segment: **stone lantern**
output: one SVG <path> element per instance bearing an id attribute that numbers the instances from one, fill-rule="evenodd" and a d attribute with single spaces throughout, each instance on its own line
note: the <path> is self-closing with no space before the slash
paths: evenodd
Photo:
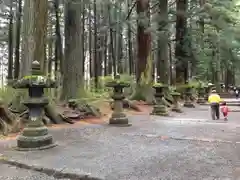
<path id="1" fill-rule="evenodd" d="M 17 141 L 17 149 L 25 151 L 34 150 L 38 150 L 51 148 L 57 145 L 53 141 L 52 135 L 48 134 L 48 128 L 44 125 L 43 120 L 44 107 L 49 103 L 48 97 L 44 97 L 44 88 L 55 88 L 56 86 L 55 82 L 48 78 L 42 75 L 40 68 L 40 64 L 37 60 L 32 63 L 32 76 L 26 76 L 16 82 L 13 87 L 17 89 L 27 89 L 28 91 L 29 98 L 22 103 L 29 109 L 29 116 L 27 124 L 20 135 L 18 136 Z"/>
<path id="2" fill-rule="evenodd" d="M 177 92 L 172 92 L 171 94 L 174 100 L 173 103 L 172 111 L 180 113 L 184 112 L 181 110 L 179 102 L 181 94 Z"/>
<path id="3" fill-rule="evenodd" d="M 198 96 L 197 103 L 200 104 L 204 104 L 206 101 L 204 97 L 205 95 L 205 88 L 203 87 L 199 87 L 198 90 Z"/>
<path id="4" fill-rule="evenodd" d="M 192 91 L 192 87 L 188 85 L 187 86 L 185 90 L 185 98 L 184 107 L 193 108 L 195 108 L 195 106 L 191 100 Z"/>
<path id="5" fill-rule="evenodd" d="M 151 114 L 153 115 L 168 116 L 169 116 L 169 113 L 166 106 L 165 105 L 163 101 L 164 93 L 164 89 L 166 86 L 162 84 L 158 83 L 156 83 L 153 87 L 155 90 L 155 94 L 154 94 L 156 101 L 156 105 L 154 105 L 153 110 Z"/>
<path id="6" fill-rule="evenodd" d="M 117 75 L 114 80 L 107 83 L 106 86 L 109 87 L 113 88 L 113 92 L 112 99 L 114 100 L 113 105 L 113 112 L 111 117 L 109 121 L 109 124 L 112 125 L 125 127 L 127 126 L 131 126 L 131 123 L 130 125 L 127 117 L 123 110 L 123 101 L 125 98 L 123 91 L 124 88 L 129 87 L 131 85 L 120 80 L 120 76 L 118 75 Z"/>

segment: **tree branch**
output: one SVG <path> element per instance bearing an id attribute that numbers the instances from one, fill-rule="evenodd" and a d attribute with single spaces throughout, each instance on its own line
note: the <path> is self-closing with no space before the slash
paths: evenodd
<path id="1" fill-rule="evenodd" d="M 127 18 L 126 16 L 126 20 L 128 20 L 133 10 L 133 9 L 136 5 L 137 1 L 135 1 L 130 10 L 128 13 Z"/>
<path id="2" fill-rule="evenodd" d="M 150 10 L 155 8 L 155 7 L 159 5 L 159 2 L 155 3 L 152 7 L 151 5 Z"/>

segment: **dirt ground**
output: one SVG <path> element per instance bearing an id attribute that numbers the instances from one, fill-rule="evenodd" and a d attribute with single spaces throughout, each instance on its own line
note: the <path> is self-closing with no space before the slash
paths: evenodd
<path id="1" fill-rule="evenodd" d="M 47 126 L 54 129 L 62 129 L 60 128 L 75 126 L 73 125 L 75 124 L 80 125 L 93 124 L 99 124 L 108 123 L 109 118 L 110 118 L 113 111 L 112 110 L 110 106 L 108 101 L 98 101 L 98 102 L 91 104 L 94 105 L 96 107 L 98 107 L 102 115 L 102 117 L 100 118 L 92 118 L 78 119 L 74 119 L 74 124 L 52 124 Z M 147 105 L 143 102 L 135 102 L 136 105 L 140 108 L 141 112 L 138 112 L 131 109 L 124 109 L 124 112 L 128 115 L 148 115 L 152 110 L 152 106 Z M 0 140 L 9 140 L 16 139 L 16 138 L 19 133 L 12 133 L 7 136 L 1 136 L 0 134 Z M 61 112 L 62 112 L 68 109 L 61 107 L 63 106 L 58 106 L 58 110 Z"/>

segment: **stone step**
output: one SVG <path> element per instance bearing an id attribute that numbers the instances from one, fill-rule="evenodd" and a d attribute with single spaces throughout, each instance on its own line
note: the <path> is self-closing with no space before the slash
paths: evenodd
<path id="1" fill-rule="evenodd" d="M 227 106 L 240 106 L 240 102 L 239 104 L 231 104 L 227 103 Z"/>
<path id="2" fill-rule="evenodd" d="M 235 100 L 233 99 L 234 100 L 225 99 L 227 100 L 223 99 L 227 104 L 227 106 L 240 106 L 240 100 Z M 208 105 L 209 105 L 209 103 L 205 103 Z"/>
<path id="3" fill-rule="evenodd" d="M 222 93 L 219 94 L 221 98 L 235 98 L 235 96 L 230 94 L 220 94 Z"/>
<path id="4" fill-rule="evenodd" d="M 225 99 L 224 101 L 226 102 L 228 106 L 240 106 L 240 100 L 236 99 Z"/>

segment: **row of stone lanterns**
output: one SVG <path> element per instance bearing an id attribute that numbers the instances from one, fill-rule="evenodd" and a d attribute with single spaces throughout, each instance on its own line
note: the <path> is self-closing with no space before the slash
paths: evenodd
<path id="1" fill-rule="evenodd" d="M 15 88 L 24 88 L 28 89 L 29 99 L 23 102 L 29 109 L 29 121 L 27 125 L 19 136 L 18 135 L 17 144 L 18 150 L 33 150 L 51 148 L 56 146 L 51 135 L 48 132 L 48 128 L 44 125 L 42 120 L 43 116 L 44 107 L 50 102 L 44 95 L 44 88 L 56 88 L 56 83 L 50 79 L 42 75 L 40 69 L 40 65 L 38 61 L 34 61 L 32 65 L 32 75 L 23 78 L 17 81 L 14 85 Z M 114 80 L 106 84 L 107 87 L 113 88 L 113 93 L 112 98 L 114 101 L 114 111 L 109 121 L 109 125 L 120 126 L 131 126 L 123 110 L 123 101 L 125 97 L 123 91 L 123 89 L 131 85 L 120 80 L 120 76 L 116 76 Z M 165 116 L 169 115 L 167 108 L 163 102 L 164 92 L 164 88 L 168 87 L 159 83 L 157 83 L 152 87 L 155 89 L 156 93 L 155 92 L 156 103 L 151 114 Z M 182 111 L 179 104 L 180 93 L 176 92 L 172 92 L 171 94 L 174 100 L 172 110 L 173 111 L 181 113 Z M 186 97 L 184 106 L 189 107 L 195 107 L 190 99 L 191 93 L 191 87 L 186 89 Z M 199 94 L 201 98 L 199 101 L 204 102 L 203 93 L 205 89 L 200 89 L 203 90 Z"/>

